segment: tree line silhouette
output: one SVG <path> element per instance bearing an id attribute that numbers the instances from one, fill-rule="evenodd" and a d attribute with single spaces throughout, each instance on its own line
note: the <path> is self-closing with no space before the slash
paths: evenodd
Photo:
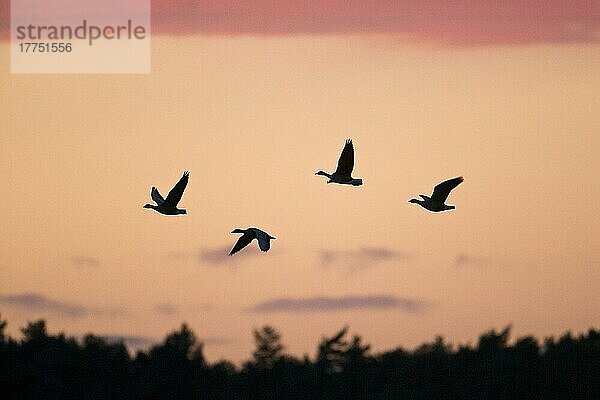
<path id="1" fill-rule="evenodd" d="M 123 342 L 108 341 L 99 336 L 88 334 L 80 340 L 63 334 L 49 335 L 44 320 L 33 321 L 21 330 L 23 339 L 17 340 L 5 334 L 7 323 L 0 318 L 0 399 L 488 399 L 600 399 L 600 330 L 591 329 L 577 337 L 568 332 L 559 338 L 547 338 L 541 343 L 530 335 L 510 341 L 510 326 L 500 331 L 492 330 L 481 335 L 476 345 L 452 346 L 439 336 L 411 351 L 401 348 L 374 354 L 359 335 L 350 335 L 347 326 L 330 337 L 322 337 L 318 343 L 316 356 L 299 358 L 286 354 L 280 333 L 274 327 L 266 326 L 253 331 L 255 346 L 252 358 L 239 367 L 226 360 L 208 364 L 203 354 L 203 345 L 186 324 L 166 336 L 163 342 L 131 356 Z"/>

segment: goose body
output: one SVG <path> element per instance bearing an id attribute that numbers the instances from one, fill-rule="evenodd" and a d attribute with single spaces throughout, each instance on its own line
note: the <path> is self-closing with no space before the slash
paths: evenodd
<path id="1" fill-rule="evenodd" d="M 270 249 L 270 240 L 276 238 L 261 230 L 257 228 L 251 227 L 246 229 L 242 229 L 236 228 L 230 233 L 239 233 L 243 234 L 237 241 L 235 245 L 230 252 L 229 255 L 233 255 L 248 245 L 252 240 L 256 239 L 259 247 L 261 251 L 266 252 Z"/>
<path id="2" fill-rule="evenodd" d="M 325 176 L 330 179 L 326 183 L 335 183 L 355 186 L 359 186 L 363 184 L 363 180 L 354 178 L 351 176 L 354 166 L 354 147 L 351 139 L 346 139 L 345 145 L 339 158 L 336 171 L 332 174 L 323 171 L 319 171 L 314 175 L 320 175 Z"/>
<path id="3" fill-rule="evenodd" d="M 410 199 L 409 202 L 412 203 L 417 204 L 431 212 L 440 212 L 455 209 L 455 206 L 451 205 L 446 205 L 445 203 L 451 191 L 463 181 L 463 177 L 457 177 L 445 181 L 435 186 L 431 197 L 421 194 L 420 193 L 421 200 L 417 199 Z"/>
<path id="4" fill-rule="evenodd" d="M 156 187 L 152 187 L 151 192 L 151 197 L 156 204 L 146 204 L 142 207 L 153 209 L 159 213 L 165 215 L 178 215 L 187 213 L 185 209 L 178 209 L 177 205 L 181 199 L 189 180 L 189 172 L 185 171 L 178 182 L 169 192 L 166 198 L 163 198 Z"/>

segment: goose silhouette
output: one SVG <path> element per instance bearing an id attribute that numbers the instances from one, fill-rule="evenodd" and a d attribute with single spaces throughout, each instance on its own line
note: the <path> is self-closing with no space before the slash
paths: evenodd
<path id="1" fill-rule="evenodd" d="M 423 199 L 421 200 L 413 198 L 408 201 L 411 203 L 417 204 L 431 212 L 440 212 L 455 209 L 455 206 L 451 205 L 446 205 L 445 203 L 451 191 L 463 181 L 463 177 L 457 177 L 445 181 L 435 186 L 431 198 L 422 194 L 418 195 Z"/>
<path id="2" fill-rule="evenodd" d="M 156 204 L 157 205 L 149 204 L 145 204 L 142 208 L 150 208 L 164 215 L 178 215 L 187 213 L 185 209 L 178 209 L 177 205 L 181 199 L 189 180 L 189 171 L 184 171 L 183 175 L 178 182 L 169 192 L 165 200 L 156 187 L 152 187 L 151 192 L 151 197 Z"/>
<path id="3" fill-rule="evenodd" d="M 326 183 L 334 183 L 358 186 L 363 184 L 363 179 L 356 179 L 351 176 L 354 166 L 354 147 L 351 139 L 347 139 L 338 161 L 337 169 L 333 174 L 329 174 L 321 170 L 315 173 L 315 175 L 320 175 L 325 176 L 330 179 Z"/>
<path id="4" fill-rule="evenodd" d="M 229 254 L 230 256 L 236 253 L 248 245 L 252 240 L 256 239 L 259 247 L 261 251 L 266 252 L 270 249 L 270 240 L 276 238 L 272 236 L 258 228 L 251 227 L 244 230 L 244 229 L 235 228 L 231 233 L 239 233 L 243 234 L 237 241 L 235 245 L 232 249 Z"/>

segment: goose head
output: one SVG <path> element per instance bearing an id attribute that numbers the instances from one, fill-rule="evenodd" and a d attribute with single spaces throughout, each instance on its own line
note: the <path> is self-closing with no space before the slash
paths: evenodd
<path id="1" fill-rule="evenodd" d="M 238 228 L 234 229 L 231 233 L 239 233 L 244 234 L 245 232 L 244 230 Z"/>
<path id="2" fill-rule="evenodd" d="M 155 209 L 157 206 L 150 204 L 149 205 L 148 203 L 144 205 L 143 208 L 150 208 Z"/>
<path id="3" fill-rule="evenodd" d="M 411 203 L 418 204 L 422 203 L 422 201 L 414 198 L 412 199 L 411 199 L 407 202 Z"/>
<path id="4" fill-rule="evenodd" d="M 444 205 L 444 210 L 451 210 L 457 208 L 453 205 Z"/>

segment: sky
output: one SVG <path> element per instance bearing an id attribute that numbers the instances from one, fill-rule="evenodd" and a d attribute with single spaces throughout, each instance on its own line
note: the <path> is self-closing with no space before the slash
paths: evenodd
<path id="1" fill-rule="evenodd" d="M 482 331 L 512 324 L 514 336 L 532 334 L 540 337 L 597 328 L 600 320 L 600 211 L 594 204 L 600 193 L 597 171 L 600 166 L 600 5 L 590 1 L 448 2 L 434 1 L 326 1 L 301 4 L 292 1 L 192 2 L 153 1 L 152 73 L 147 75 L 10 75 L 9 46 L 6 40 L 8 7 L 4 0 L 0 6 L 0 174 L 4 207 L 0 217 L 0 311 L 14 337 L 28 320 L 47 319 L 50 331 L 78 335 L 93 332 L 147 346 L 186 321 L 204 343 L 208 360 L 225 358 L 238 362 L 249 358 L 253 349 L 252 329 L 269 323 L 281 331 L 287 352 L 314 355 L 318 339 L 348 325 L 378 352 L 400 346 L 412 348 L 441 334 L 454 344 L 474 342 Z M 153 184 L 165 195 L 187 169 L 191 180 L 180 204 L 189 213 L 169 218 L 143 208 Z M 354 176 L 365 180 L 361 188 L 328 184 L 314 172 L 334 169 L 346 138 L 353 138 L 356 154 Z M 437 182 L 460 175 L 466 179 L 449 197 L 454 211 L 434 214 L 406 201 L 420 193 L 428 194 Z M 226 255 L 237 239 L 231 229 L 258 226 L 277 238 L 266 255 L 252 246 L 230 258 Z"/>

